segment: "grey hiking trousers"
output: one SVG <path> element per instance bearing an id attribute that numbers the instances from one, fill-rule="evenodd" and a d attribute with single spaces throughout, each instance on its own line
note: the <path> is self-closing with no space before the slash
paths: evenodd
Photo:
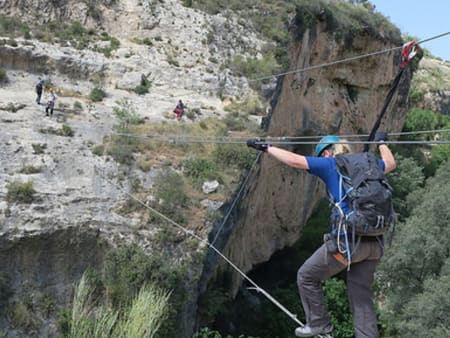
<path id="1" fill-rule="evenodd" d="M 373 301 L 373 294 L 371 289 L 374 277 L 374 273 L 377 265 L 383 253 L 382 245 L 374 238 L 363 238 L 352 254 L 352 262 L 350 267 L 350 271 L 347 271 L 347 289 L 350 306 L 353 316 L 356 338 L 379 338 L 376 320 L 376 316 Z M 329 278 L 347 268 L 344 264 L 336 259 L 332 254 L 327 252 L 326 244 L 324 244 L 314 252 L 312 256 L 299 268 L 297 275 L 297 283 L 306 318 L 306 323 L 312 327 L 323 326 L 327 325 L 330 321 L 324 300 L 323 291 L 321 281 Z"/>

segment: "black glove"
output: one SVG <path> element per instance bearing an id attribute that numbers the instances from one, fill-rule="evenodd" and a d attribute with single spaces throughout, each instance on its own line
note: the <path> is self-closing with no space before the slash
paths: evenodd
<path id="1" fill-rule="evenodd" d="M 248 139 L 246 143 L 248 147 L 250 147 L 260 151 L 266 152 L 270 144 L 264 143 L 264 141 L 263 139 L 255 138 L 251 138 L 253 139 Z"/>
<path id="2" fill-rule="evenodd" d="M 374 141 L 376 142 L 383 143 L 387 141 L 388 140 L 388 136 L 387 132 L 381 131 L 377 131 L 375 134 Z"/>

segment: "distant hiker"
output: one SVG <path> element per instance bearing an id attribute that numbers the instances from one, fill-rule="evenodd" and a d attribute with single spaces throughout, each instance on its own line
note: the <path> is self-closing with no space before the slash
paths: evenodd
<path id="1" fill-rule="evenodd" d="M 315 148 L 315 157 L 299 155 L 295 153 L 272 146 L 258 139 L 248 139 L 247 145 L 257 150 L 263 151 L 280 161 L 290 166 L 306 170 L 311 174 L 319 177 L 325 183 L 331 198 L 340 210 L 339 214 L 333 214 L 332 231 L 324 237 L 325 243 L 314 252 L 310 258 L 305 261 L 298 271 L 297 278 L 297 283 L 306 319 L 305 326 L 298 327 L 295 331 L 295 335 L 299 337 L 310 337 L 318 335 L 331 333 L 333 328 L 325 304 L 322 286 L 322 281 L 331 277 L 346 269 L 346 276 L 348 295 L 351 310 L 353 315 L 356 338 L 379 338 L 371 288 L 376 267 L 383 253 L 383 236 L 357 236 L 355 241 L 347 241 L 348 249 L 351 254 L 351 267 L 347 268 L 349 263 L 345 256 L 339 255 L 341 248 L 336 246 L 342 241 L 340 233 L 334 232 L 337 218 L 340 224 L 346 222 L 345 213 L 349 211 L 350 205 L 342 196 L 342 181 L 337 166 L 342 158 L 347 158 L 358 154 L 344 155 L 338 155 L 352 152 L 350 147 L 337 136 L 330 135 L 322 138 Z M 396 168 L 396 162 L 392 153 L 384 142 L 387 138 L 387 132 L 377 132 L 375 137 L 382 160 L 377 159 L 373 165 L 380 166 L 382 170 L 378 170 L 383 176 Z M 350 232 L 346 237 L 353 238 Z"/>
<path id="2" fill-rule="evenodd" d="M 49 112 L 52 117 L 53 113 L 55 102 L 57 98 L 55 92 L 53 88 L 50 88 L 49 92 L 49 96 L 46 107 L 45 112 L 46 110 L 46 116 L 49 116 Z"/>
<path id="3" fill-rule="evenodd" d="M 36 99 L 36 103 L 40 105 L 40 102 L 42 94 L 44 87 L 45 81 L 41 79 L 36 85 L 35 89 L 36 89 L 37 98 Z"/>
<path id="4" fill-rule="evenodd" d="M 177 120 L 180 121 L 184 113 L 185 106 L 181 99 L 180 101 L 179 99 L 177 106 L 176 104 L 176 108 L 174 110 L 174 114 L 175 112 L 177 116 Z"/>

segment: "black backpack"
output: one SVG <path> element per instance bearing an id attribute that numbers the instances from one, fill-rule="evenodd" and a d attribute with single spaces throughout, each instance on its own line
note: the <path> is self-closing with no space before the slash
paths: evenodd
<path id="1" fill-rule="evenodd" d="M 394 212 L 392 200 L 392 187 L 388 184 L 386 176 L 380 165 L 379 160 L 373 153 L 365 152 L 363 153 L 355 153 L 335 156 L 337 168 L 342 180 L 344 194 L 343 198 L 348 200 L 349 204 L 349 211 L 345 214 L 347 230 L 355 235 L 362 236 L 379 236 L 384 234 L 394 220 Z"/>

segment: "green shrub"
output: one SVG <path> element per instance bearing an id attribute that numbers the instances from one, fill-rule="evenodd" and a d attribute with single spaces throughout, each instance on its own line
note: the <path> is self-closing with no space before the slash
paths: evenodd
<path id="1" fill-rule="evenodd" d="M 140 95 L 144 95 L 148 93 L 148 91 L 149 91 L 147 86 L 139 85 L 137 86 L 132 90 L 137 94 Z"/>
<path id="2" fill-rule="evenodd" d="M 234 102 L 230 104 L 225 107 L 225 111 L 229 112 L 233 112 L 235 113 L 241 111 L 243 111 L 247 113 L 247 114 L 260 115 L 264 110 L 260 101 L 258 97 L 254 96 L 248 96 L 244 101 L 240 102 Z"/>
<path id="3" fill-rule="evenodd" d="M 132 299 L 128 302 L 129 306 L 117 310 L 105 304 L 101 304 L 97 295 L 97 285 L 90 280 L 89 276 L 85 272 L 75 290 L 72 309 L 70 313 L 66 311 L 60 312 L 59 323 L 59 327 L 64 338 L 99 337 L 136 337 L 151 338 L 156 337 L 161 325 L 165 323 L 169 307 L 168 303 L 170 294 L 152 285 L 144 284 L 140 287 L 138 291 L 127 297 Z"/>
<path id="4" fill-rule="evenodd" d="M 20 110 L 27 106 L 26 105 L 22 103 L 19 103 L 15 104 L 11 102 L 8 102 L 7 106 L 3 109 L 12 113 L 15 113 Z"/>
<path id="5" fill-rule="evenodd" d="M 120 46 L 120 41 L 117 39 L 113 37 L 109 37 L 105 39 L 108 40 L 109 38 L 110 44 L 110 45 L 99 50 L 107 57 L 109 57 L 112 55 L 112 51 L 117 50 Z"/>
<path id="6" fill-rule="evenodd" d="M 142 286 L 148 284 L 154 284 L 165 290 L 173 290 L 173 293 L 169 300 L 170 304 L 169 318 L 164 321 L 157 337 L 176 337 L 177 317 L 176 311 L 186 299 L 186 295 L 183 286 L 183 282 L 185 279 L 185 273 L 184 268 L 169 261 L 164 253 L 156 250 L 150 255 L 145 254 L 142 248 L 136 245 L 127 245 L 110 252 L 105 259 L 105 289 L 110 301 L 116 309 L 124 309 L 129 307 L 130 303 L 130 298 L 137 294 Z"/>
<path id="7" fill-rule="evenodd" d="M 189 177 L 191 177 L 196 185 L 199 186 L 206 180 L 218 179 L 220 178 L 220 174 L 216 165 L 212 162 L 206 159 L 197 159 L 188 159 L 183 162 L 183 170 L 185 174 Z"/>
<path id="8" fill-rule="evenodd" d="M 414 108 L 407 113 L 404 129 L 406 131 L 420 131 L 433 130 L 437 128 L 440 121 L 438 116 L 439 115 L 429 110 L 427 110 L 416 108 Z M 432 139 L 433 134 L 429 134 L 419 135 L 414 135 L 412 136 L 415 140 L 417 138 Z"/>
<path id="9" fill-rule="evenodd" d="M 41 167 L 36 167 L 31 165 L 27 165 L 22 168 L 21 173 L 28 174 L 34 174 L 39 173 L 43 170 L 42 169 Z"/>
<path id="10" fill-rule="evenodd" d="M 6 70 L 2 68 L 0 68 L 0 83 L 3 82 L 7 82 L 8 79 Z"/>
<path id="11" fill-rule="evenodd" d="M 60 136 L 71 137 L 75 136 L 74 135 L 74 132 L 72 128 L 69 126 L 65 124 L 63 124 L 61 128 L 62 129 L 56 129 L 52 127 L 48 127 L 47 129 L 43 128 L 39 130 L 41 133 L 48 134 L 52 134 Z"/>
<path id="12" fill-rule="evenodd" d="M 186 113 L 186 117 L 191 120 L 195 120 L 196 116 L 196 114 L 194 110 L 188 110 Z"/>
<path id="13" fill-rule="evenodd" d="M 431 146 L 431 155 L 429 159 L 424 168 L 424 172 L 427 177 L 434 176 L 436 171 L 442 164 L 450 159 L 450 145 L 446 144 L 440 144 Z"/>
<path id="14" fill-rule="evenodd" d="M 59 333 L 61 334 L 61 338 L 68 338 L 69 332 L 70 334 L 71 324 L 71 311 L 70 311 L 66 309 L 61 309 L 58 314 L 57 325 L 58 325 Z"/>
<path id="15" fill-rule="evenodd" d="M 248 114 L 244 114 L 244 113 L 240 114 L 239 112 L 230 112 L 225 116 L 224 120 L 223 120 L 229 130 L 236 131 L 242 131 L 246 129 L 246 126 L 249 121 L 248 116 Z"/>
<path id="16" fill-rule="evenodd" d="M 104 154 L 105 146 L 103 145 L 97 145 L 92 148 L 92 152 L 94 155 L 101 156 Z"/>
<path id="17" fill-rule="evenodd" d="M 21 36 L 22 35 L 26 36 L 29 35 L 30 29 L 27 25 L 21 22 L 17 19 L 13 17 L 9 17 L 4 15 L 0 15 L 0 36 L 17 37 Z"/>
<path id="18" fill-rule="evenodd" d="M 133 91 L 139 95 L 144 95 L 149 92 L 149 88 L 151 87 L 152 83 L 147 77 L 143 76 L 142 75 L 141 81 L 139 86 L 135 87 Z"/>
<path id="19" fill-rule="evenodd" d="M 185 191 L 183 177 L 172 169 L 164 168 L 155 179 L 154 189 L 155 189 L 154 195 L 157 202 L 155 208 L 163 214 L 177 222 L 183 223 L 185 220 L 183 213 L 188 201 L 188 197 Z"/>
<path id="20" fill-rule="evenodd" d="M 98 87 L 94 87 L 96 88 L 93 88 L 89 95 L 89 99 L 94 102 L 99 102 L 103 100 L 107 95 L 105 91 L 102 89 Z"/>
<path id="21" fill-rule="evenodd" d="M 411 87 L 409 93 L 409 97 L 410 103 L 412 106 L 416 106 L 419 102 L 421 102 L 424 96 L 424 91 L 417 87 L 418 86 L 411 85 Z"/>
<path id="22" fill-rule="evenodd" d="M 119 132 L 128 132 L 129 125 L 135 125 L 143 123 L 145 121 L 140 117 L 139 117 L 135 109 L 130 101 L 126 99 L 121 99 L 115 102 L 116 106 L 113 107 L 113 111 L 115 115 L 119 120 L 120 124 L 118 127 Z"/>
<path id="23" fill-rule="evenodd" d="M 59 134 L 61 136 L 72 137 L 74 136 L 74 132 L 72 128 L 69 126 L 65 124 L 63 124 Z"/>
<path id="24" fill-rule="evenodd" d="M 32 310 L 27 305 L 20 301 L 9 305 L 8 308 L 8 316 L 10 319 L 12 325 L 17 328 L 26 332 L 31 332 L 37 328 L 37 323 L 33 316 Z"/>
<path id="25" fill-rule="evenodd" d="M 77 111 L 82 111 L 83 109 L 82 103 L 79 101 L 75 101 L 73 105 L 73 108 Z"/>
<path id="26" fill-rule="evenodd" d="M 34 195 L 36 192 L 33 187 L 33 182 L 29 181 L 24 183 L 20 182 L 12 182 L 7 185 L 7 190 L 6 200 L 11 203 L 11 202 L 24 203 L 32 203 L 34 199 Z"/>
<path id="27" fill-rule="evenodd" d="M 143 208 L 143 205 L 133 198 L 127 198 L 124 204 L 122 204 L 119 210 L 120 214 L 125 214 L 125 215 L 130 213 L 135 212 Z"/>
<path id="28" fill-rule="evenodd" d="M 133 153 L 137 150 L 137 145 L 138 140 L 129 138 L 121 137 L 117 137 L 107 148 L 107 154 L 113 157 L 116 162 L 127 165 L 131 165 L 133 163 L 134 159 Z"/>
<path id="29" fill-rule="evenodd" d="M 223 313 L 224 309 L 230 304 L 231 298 L 228 291 L 220 288 L 208 288 L 205 293 L 202 294 L 199 299 L 199 308 L 201 312 L 200 317 L 201 315 L 202 320 L 208 323 L 213 322 L 216 318 L 220 318 Z"/>
<path id="30" fill-rule="evenodd" d="M 324 290 L 327 306 L 331 319 L 331 321 L 334 327 L 333 334 L 334 336 L 344 338 L 353 338 L 354 336 L 353 321 L 348 300 L 346 285 L 343 281 L 336 278 L 325 280 L 324 285 Z"/>
<path id="31" fill-rule="evenodd" d="M 47 149 L 47 144 L 32 144 L 32 146 L 34 154 L 41 154 L 45 153 L 45 149 Z"/>
<path id="32" fill-rule="evenodd" d="M 246 147 L 241 146 L 243 145 L 223 144 L 218 144 L 215 149 L 213 155 L 216 162 L 221 164 L 225 166 L 234 165 L 241 169 L 250 169 L 255 161 L 257 154 Z"/>
<path id="33" fill-rule="evenodd" d="M 242 75 L 246 77 L 255 79 L 257 78 L 269 76 L 279 71 L 280 67 L 275 59 L 273 54 L 265 54 L 262 59 L 256 58 L 245 58 L 241 55 L 237 55 L 229 64 L 230 69 L 239 75 Z"/>

